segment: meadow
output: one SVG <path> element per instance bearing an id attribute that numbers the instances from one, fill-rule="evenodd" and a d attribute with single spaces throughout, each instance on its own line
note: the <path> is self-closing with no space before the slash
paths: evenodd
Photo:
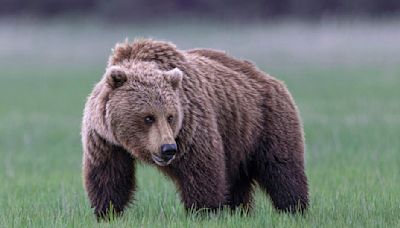
<path id="1" fill-rule="evenodd" d="M 237 24 L 222 26 L 218 24 L 189 22 L 185 24 L 125 25 L 93 24 L 89 21 L 79 23 L 12 21 L 0 22 L 0 227 L 400 227 L 400 44 L 400 22 L 345 22 L 312 24 L 292 22 L 273 24 L 256 23 L 251 25 Z M 310 209 L 302 216 L 276 213 L 267 197 L 256 188 L 255 207 L 250 215 L 231 214 L 225 211 L 205 216 L 186 215 L 174 185 L 153 167 L 141 164 L 137 172 L 138 190 L 134 200 L 123 216 L 106 223 L 98 223 L 95 219 L 82 186 L 80 125 L 84 103 L 94 84 L 102 75 L 110 50 L 116 41 L 122 41 L 126 37 L 151 37 L 173 41 L 181 48 L 205 47 L 223 49 L 238 57 L 249 59 L 265 71 L 285 82 L 297 102 L 304 124 L 307 145 L 306 166 L 310 190 Z"/>

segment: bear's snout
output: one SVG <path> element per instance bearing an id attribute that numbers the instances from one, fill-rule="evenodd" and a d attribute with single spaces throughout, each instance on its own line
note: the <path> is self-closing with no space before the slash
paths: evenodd
<path id="1" fill-rule="evenodd" d="M 160 149 L 160 155 L 152 154 L 152 158 L 155 163 L 160 166 L 164 166 L 168 165 L 174 160 L 176 152 L 177 152 L 177 145 L 175 144 L 162 144 L 161 148 Z"/>
<path id="2" fill-rule="evenodd" d="M 163 144 L 161 147 L 161 158 L 165 161 L 167 162 L 172 159 L 175 155 L 177 151 L 177 145 L 175 144 Z"/>

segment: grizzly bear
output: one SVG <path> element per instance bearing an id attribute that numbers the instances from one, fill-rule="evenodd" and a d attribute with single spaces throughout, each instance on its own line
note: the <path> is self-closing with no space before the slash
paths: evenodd
<path id="1" fill-rule="evenodd" d="M 295 213 L 304 211 L 308 205 L 308 191 L 307 180 L 304 169 L 304 142 L 302 125 L 297 108 L 284 83 L 264 73 L 248 61 L 235 59 L 222 52 L 208 49 L 179 50 L 171 43 L 144 39 L 117 44 L 109 59 L 105 74 L 101 80 L 94 88 L 85 106 L 82 128 L 84 186 L 97 218 L 104 218 L 112 212 L 120 215 L 133 196 L 136 188 L 135 179 L 135 164 L 137 160 L 156 166 L 160 171 L 172 179 L 176 184 L 185 208 L 189 211 L 201 209 L 214 210 L 220 208 L 251 208 L 253 189 L 256 183 L 269 195 L 274 207 L 280 211 Z"/>

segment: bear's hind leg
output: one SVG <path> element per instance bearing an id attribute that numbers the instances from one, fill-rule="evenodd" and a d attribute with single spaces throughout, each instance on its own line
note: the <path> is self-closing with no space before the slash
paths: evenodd
<path id="1" fill-rule="evenodd" d="M 298 114 L 298 111 L 290 94 L 284 85 L 278 82 L 273 82 L 266 91 L 265 102 L 262 108 L 264 117 L 263 130 L 260 136 L 253 159 L 256 164 L 256 172 L 255 179 L 259 184 L 269 195 L 276 209 L 290 213 L 303 212 L 308 206 L 308 191 L 307 180 L 304 169 L 304 141 L 302 124 Z"/>
<path id="2" fill-rule="evenodd" d="M 281 211 L 294 213 L 297 212 L 303 212 L 308 206 L 308 193 L 307 180 L 303 169 L 300 165 L 290 161 L 284 162 L 275 161 L 265 162 L 257 165 L 258 171 L 256 179 L 262 189 L 268 193 L 276 209 Z"/>

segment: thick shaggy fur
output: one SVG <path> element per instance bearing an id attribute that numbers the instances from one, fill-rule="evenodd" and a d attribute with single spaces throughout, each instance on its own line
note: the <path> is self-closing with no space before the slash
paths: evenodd
<path id="1" fill-rule="evenodd" d="M 214 209 L 224 206 L 235 208 L 239 206 L 251 208 L 253 183 L 258 184 L 270 197 L 277 210 L 293 212 L 306 210 L 308 203 L 308 193 L 307 180 L 304 170 L 304 146 L 303 131 L 297 109 L 291 96 L 283 83 L 264 73 L 249 62 L 235 59 L 222 52 L 204 49 L 198 49 L 186 51 L 179 50 L 170 43 L 148 40 L 138 40 L 132 43 L 117 44 L 110 58 L 106 73 L 94 89 L 86 104 L 82 128 L 84 184 L 92 206 L 98 218 L 107 215 L 112 207 L 118 213 L 122 212 L 135 191 L 134 164 L 137 159 L 155 165 L 151 155 L 157 155 L 159 146 L 164 143 L 177 143 L 178 151 L 171 163 L 157 167 L 165 174 L 173 179 L 177 186 L 186 209 Z M 156 121 L 151 125 L 143 124 L 144 112 L 156 116 Z M 171 116 L 171 122 L 164 120 L 167 115 Z"/>

